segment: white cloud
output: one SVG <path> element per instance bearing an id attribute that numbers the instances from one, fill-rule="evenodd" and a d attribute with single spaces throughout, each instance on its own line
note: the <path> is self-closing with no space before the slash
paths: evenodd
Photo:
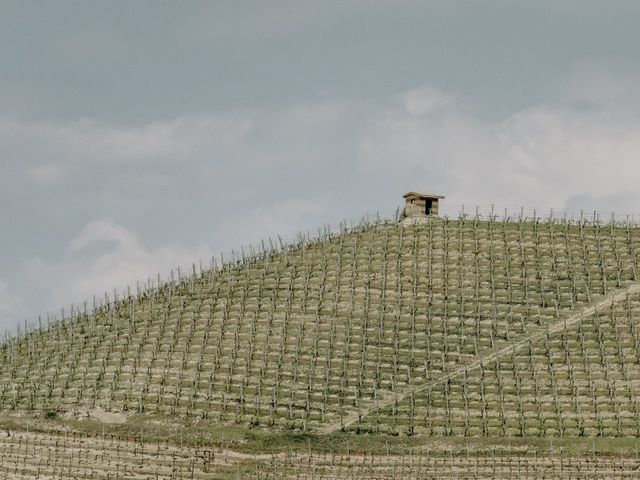
<path id="1" fill-rule="evenodd" d="M 55 159 L 61 164 L 72 164 L 91 165 L 107 161 L 112 165 L 148 162 L 152 164 L 165 163 L 179 163 L 205 146 L 215 142 L 221 147 L 235 141 L 244 134 L 249 126 L 248 118 L 231 114 L 227 116 L 198 116 L 180 117 L 167 121 L 159 121 L 140 126 L 128 127 L 116 126 L 88 119 L 71 122 L 32 122 L 20 121 L 10 118 L 0 118 L 0 138 L 3 143 L 3 149 L 27 157 L 20 159 L 34 165 L 36 173 L 53 167 L 51 159 Z"/>
<path id="2" fill-rule="evenodd" d="M 626 78 L 618 80 L 613 97 L 586 89 L 579 98 L 594 98 L 589 109 L 577 104 L 570 94 L 552 103 L 535 105 L 493 120 L 475 115 L 463 99 L 425 85 L 374 104 L 318 102 L 282 108 L 189 116 L 137 126 L 117 126 L 89 120 L 55 123 L 0 120 L 0 156 L 3 172 L 0 181 L 0 205 L 12 205 L 17 227 L 32 221 L 34 233 L 63 246 L 46 251 L 20 251 L 22 244 L 1 238 L 3 250 L 20 259 L 14 272 L 3 269 L 4 278 L 16 278 L 9 298 L 6 284 L 0 292 L 5 317 L 20 309 L 6 299 L 22 297 L 30 312 L 79 301 L 113 288 L 121 289 L 158 272 L 165 274 L 172 268 L 278 234 L 291 238 L 294 232 L 378 210 L 390 216 L 406 190 L 435 190 L 447 195 L 445 205 L 494 203 L 499 207 L 537 206 L 576 209 L 597 207 L 638 214 L 640 208 L 637 180 L 640 176 L 640 114 L 619 101 L 632 86 Z"/>
<path id="3" fill-rule="evenodd" d="M 89 299 L 94 295 L 117 290 L 119 294 L 129 285 L 135 291 L 135 281 L 145 282 L 149 276 L 155 281 L 155 274 L 160 273 L 163 279 L 167 277 L 168 272 L 179 267 L 184 271 L 191 268 L 192 262 L 209 256 L 211 250 L 203 244 L 195 248 L 189 248 L 179 244 L 175 244 L 152 248 L 146 248 L 134 232 L 110 220 L 98 220 L 90 223 L 73 239 L 65 255 L 57 261 L 50 262 L 37 258 L 32 259 L 25 263 L 21 275 L 23 283 L 46 296 L 46 304 L 60 306 Z"/>
<path id="4" fill-rule="evenodd" d="M 552 105 L 541 105 L 515 112 L 495 121 L 474 116 L 452 103 L 437 116 L 416 116 L 390 109 L 383 110 L 373 119 L 360 141 L 359 170 L 389 181 L 395 178 L 409 177 L 416 188 L 444 191 L 454 203 L 493 203 L 512 206 L 566 207 L 577 194 L 614 199 L 607 202 L 607 207 L 640 213 L 640 195 L 637 191 L 637 180 L 640 176 L 640 112 L 632 113 L 615 105 L 605 105 L 590 109 L 573 108 L 569 103 L 559 103 Z"/>
<path id="5" fill-rule="evenodd" d="M 454 100 L 453 96 L 445 93 L 428 85 L 423 85 L 422 87 L 409 90 L 399 96 L 405 107 L 406 111 L 412 115 L 423 115 L 439 111 L 452 106 Z"/>

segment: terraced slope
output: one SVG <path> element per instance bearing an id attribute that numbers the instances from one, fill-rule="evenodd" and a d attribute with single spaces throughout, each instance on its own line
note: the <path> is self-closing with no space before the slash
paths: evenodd
<path id="1" fill-rule="evenodd" d="M 613 303 L 611 317 L 601 312 L 514 353 L 473 369 L 482 360 L 503 351 L 613 295 L 616 299 L 635 285 L 640 249 L 640 229 L 627 225 L 576 225 L 560 222 L 507 222 L 435 219 L 424 225 L 380 224 L 262 254 L 257 258 L 196 274 L 128 298 L 109 301 L 91 313 L 74 312 L 68 320 L 4 343 L 0 351 L 0 409 L 33 413 L 86 411 L 95 408 L 176 418 L 207 418 L 225 422 L 326 432 L 348 429 L 444 435 L 621 435 L 637 431 L 637 419 L 629 420 L 636 407 L 638 369 L 635 345 L 637 295 Z M 428 386 L 452 374 L 450 381 Z M 455 376 L 469 366 L 469 375 Z"/>

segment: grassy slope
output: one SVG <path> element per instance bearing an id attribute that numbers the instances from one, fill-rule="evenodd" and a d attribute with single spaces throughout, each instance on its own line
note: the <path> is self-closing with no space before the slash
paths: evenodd
<path id="1" fill-rule="evenodd" d="M 403 227 L 386 223 L 290 249 L 219 271 L 209 271 L 130 299 L 113 302 L 91 314 L 76 314 L 72 320 L 3 344 L 0 354 L 0 409 L 30 413 L 85 411 L 95 407 L 126 412 L 138 426 L 159 418 L 180 419 L 187 426 L 200 419 L 231 425 L 258 425 L 276 433 L 281 428 L 315 430 L 340 425 L 344 418 L 366 412 L 365 417 L 349 429 L 432 435 L 627 435 L 637 431 L 636 420 L 628 420 L 636 407 L 638 364 L 635 347 L 636 298 L 588 321 L 520 352 L 413 397 L 404 395 L 410 389 L 430 382 L 526 337 L 531 331 L 554 323 L 635 280 L 640 248 L 640 228 L 567 226 L 562 224 L 436 220 L 426 225 Z M 400 397 L 399 403 L 377 411 L 377 402 Z"/>

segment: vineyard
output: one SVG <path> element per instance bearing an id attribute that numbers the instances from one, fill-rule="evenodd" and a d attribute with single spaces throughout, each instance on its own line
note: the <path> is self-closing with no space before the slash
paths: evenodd
<path id="1" fill-rule="evenodd" d="M 10 438 L 0 438 L 0 479 L 48 478 L 125 479 L 202 479 L 219 478 L 286 479 L 427 478 L 466 479 L 489 478 L 571 478 L 575 479 L 596 478 L 637 478 L 640 473 L 640 459 L 636 456 L 613 456 L 590 454 L 579 456 L 539 451 L 528 448 L 507 448 L 483 450 L 445 448 L 401 455 L 341 452 L 301 453 L 291 451 L 279 454 L 244 454 L 213 447 L 199 448 L 163 443 L 147 443 L 131 438 L 77 435 L 43 434 L 23 432 L 9 432 Z"/>
<path id="2" fill-rule="evenodd" d="M 541 478 L 638 478 L 637 453 L 608 451 L 605 445 L 598 454 L 539 450 L 537 441 L 574 439 L 578 442 L 637 439 L 640 435 L 640 228 L 629 222 L 463 216 L 454 219 L 433 217 L 424 224 L 403 225 L 390 221 L 375 221 L 287 244 L 272 241 L 187 272 L 178 271 L 167 281 L 157 281 L 74 308 L 4 341 L 0 347 L 0 408 L 8 437 L 0 439 L 0 473 L 7 478 L 199 478 L 224 477 L 289 478 Z M 256 454 L 255 436 L 266 444 L 288 436 L 305 438 L 308 444 L 289 452 L 284 444 Z M 498 450 L 494 448 L 499 439 L 518 439 L 520 447 Z M 472 450 L 446 443 L 462 439 L 476 441 Z M 397 446 L 391 453 L 380 445 L 381 438 Z M 176 444 L 177 430 L 186 437 Z"/>

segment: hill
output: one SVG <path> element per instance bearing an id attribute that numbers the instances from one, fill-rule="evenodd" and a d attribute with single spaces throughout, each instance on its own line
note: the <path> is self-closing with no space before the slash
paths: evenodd
<path id="1" fill-rule="evenodd" d="M 224 434 L 244 445 L 284 441 L 296 432 L 321 445 L 324 438 L 331 439 L 331 447 L 361 450 L 382 448 L 380 441 L 420 449 L 437 441 L 470 442 L 480 448 L 503 437 L 538 446 L 541 438 L 565 441 L 614 437 L 635 439 L 639 435 L 640 353 L 639 327 L 640 289 L 637 273 L 640 250 L 640 227 L 626 223 L 605 224 L 547 219 L 509 220 L 433 217 L 423 224 L 376 223 L 271 249 L 188 275 L 120 299 L 110 298 L 94 308 L 71 312 L 66 319 L 5 341 L 0 348 L 0 406 L 8 429 L 49 431 L 69 429 L 91 435 L 102 430 L 131 435 L 144 431 L 147 441 L 167 441 L 180 430 L 192 444 L 216 444 Z"/>

